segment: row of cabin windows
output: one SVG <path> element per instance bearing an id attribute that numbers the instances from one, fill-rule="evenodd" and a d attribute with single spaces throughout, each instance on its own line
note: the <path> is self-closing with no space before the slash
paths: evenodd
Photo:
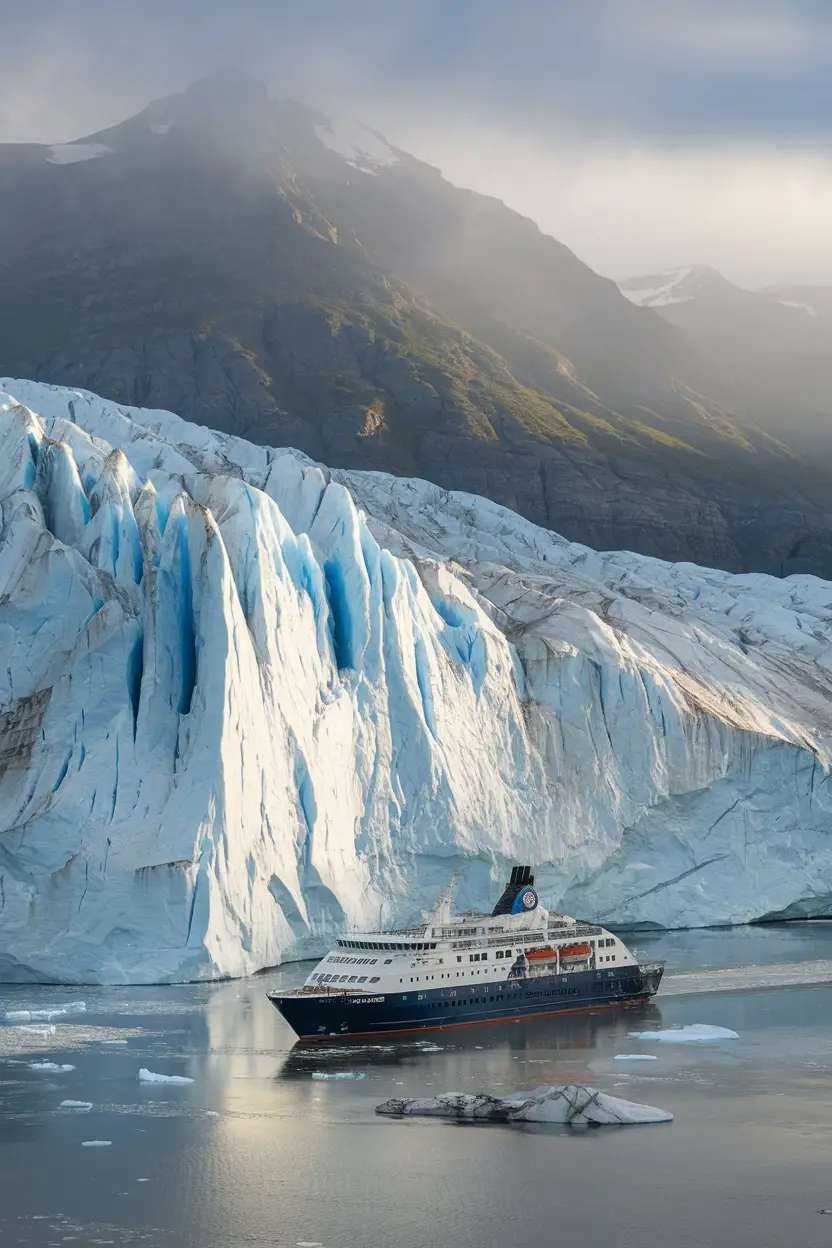
<path id="1" fill-rule="evenodd" d="M 360 965 L 375 965 L 379 959 L 371 958 L 356 958 L 335 956 L 331 956 L 327 959 L 329 963 L 333 963 Z"/>
<path id="2" fill-rule="evenodd" d="M 356 976 L 323 974 L 317 977 L 319 984 L 328 983 L 357 983 L 362 984 L 368 981 L 368 976 Z M 369 977 L 369 983 L 379 983 L 380 977 L 378 976 Z M 313 981 L 317 978 L 314 974 L 310 977 Z"/>
<path id="3" fill-rule="evenodd" d="M 598 941 L 598 948 L 603 948 L 612 946 L 616 943 L 614 938 L 609 938 L 607 939 L 602 939 Z"/>
<path id="4" fill-rule="evenodd" d="M 403 944 L 399 943 L 392 943 L 342 940 L 338 940 L 339 946 L 344 947 L 360 949 L 381 950 L 397 952 L 410 951 L 422 951 L 436 949 L 436 942 L 424 942 Z"/>
<path id="5" fill-rule="evenodd" d="M 598 962 L 604 962 L 602 961 L 611 962 L 609 961 L 616 962 L 616 955 L 607 955 L 596 958 Z"/>

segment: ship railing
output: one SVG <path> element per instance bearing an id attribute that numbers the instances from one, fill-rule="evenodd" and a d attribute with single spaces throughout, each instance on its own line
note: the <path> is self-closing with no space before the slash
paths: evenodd
<path id="1" fill-rule="evenodd" d="M 534 933 L 525 932 L 521 933 L 505 932 L 501 935 L 461 940 L 451 940 L 451 947 L 456 950 L 470 950 L 497 947 L 517 943 L 518 938 L 523 941 L 538 940 L 541 945 L 555 939 L 573 939 L 579 936 L 596 936 L 601 934 L 604 929 L 594 926 L 584 925 L 577 927 L 571 927 L 563 929 L 543 929 Z"/>

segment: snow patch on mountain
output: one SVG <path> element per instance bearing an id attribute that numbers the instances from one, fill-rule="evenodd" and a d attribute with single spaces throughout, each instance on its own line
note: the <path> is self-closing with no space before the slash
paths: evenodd
<path id="1" fill-rule="evenodd" d="M 377 174 L 381 168 L 399 164 L 400 160 L 376 132 L 357 123 L 342 121 L 336 123 L 328 122 L 314 127 L 317 137 L 327 149 L 341 155 L 352 168 L 368 174 Z"/>
<path id="2" fill-rule="evenodd" d="M 60 165 L 78 163 L 114 154 L 113 149 L 103 144 L 97 143 L 86 144 L 72 143 L 73 144 L 51 145 L 48 149 L 50 154 L 47 158 L 48 163 Z"/>
<path id="3" fill-rule="evenodd" d="M 812 305 L 802 302 L 783 299 L 777 300 L 782 306 L 804 311 L 810 318 L 817 318 L 819 314 L 817 308 Z"/>
<path id="4" fill-rule="evenodd" d="M 6 379 L 0 389 L 0 669 L 0 980 L 153 981 L 241 974 L 315 951 L 335 930 L 414 918 L 458 868 L 462 903 L 486 906 L 514 860 L 534 863 L 544 901 L 612 923 L 684 926 L 832 910 L 829 767 L 832 738 L 832 585 L 810 577 L 744 576 L 577 546 L 483 499 L 377 473 L 330 472 L 293 451 L 277 451 L 189 424 L 169 413 L 120 406 L 84 392 Z"/>

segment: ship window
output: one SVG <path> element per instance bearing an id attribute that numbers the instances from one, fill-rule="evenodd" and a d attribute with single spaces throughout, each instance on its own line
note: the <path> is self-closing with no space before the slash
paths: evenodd
<path id="1" fill-rule="evenodd" d="M 344 975 L 340 977 L 340 981 L 338 981 L 342 983 L 345 982 L 350 978 L 346 975 Z"/>
<path id="2" fill-rule="evenodd" d="M 356 982 L 357 978 L 357 976 L 353 975 L 351 977 L 350 975 L 348 982 L 352 983 Z"/>
<path id="3" fill-rule="evenodd" d="M 367 977 L 366 976 L 362 976 L 358 978 L 358 983 L 362 983 L 366 982 Z"/>
<path id="4" fill-rule="evenodd" d="M 499 950 L 497 951 L 496 952 L 496 958 L 501 959 L 502 959 L 503 955 L 503 951 Z"/>
<path id="5" fill-rule="evenodd" d="M 377 984 L 379 980 L 379 979 L 378 975 L 373 975 L 369 982 L 372 984 Z"/>
<path id="6" fill-rule="evenodd" d="M 457 961 L 459 964 L 462 960 L 462 957 L 459 955 L 457 955 Z"/>
<path id="7" fill-rule="evenodd" d="M 483 952 L 480 956 L 480 960 L 487 960 L 487 952 Z"/>
<path id="8" fill-rule="evenodd" d="M 392 963 L 392 959 L 385 959 L 384 962 L 385 965 L 388 965 Z"/>

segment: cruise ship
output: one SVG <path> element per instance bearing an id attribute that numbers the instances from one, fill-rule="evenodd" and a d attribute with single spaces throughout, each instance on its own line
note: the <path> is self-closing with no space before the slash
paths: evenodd
<path id="1" fill-rule="evenodd" d="M 388 1035 L 467 1026 L 603 1008 L 646 999 L 657 993 L 665 965 L 660 962 L 641 965 L 619 938 L 601 926 L 549 911 L 539 902 L 530 866 L 515 866 L 503 894 L 491 914 L 452 914 L 453 885 L 422 924 L 405 929 L 352 933 L 340 939 L 297 990 L 266 994 L 301 1040 Z"/>

